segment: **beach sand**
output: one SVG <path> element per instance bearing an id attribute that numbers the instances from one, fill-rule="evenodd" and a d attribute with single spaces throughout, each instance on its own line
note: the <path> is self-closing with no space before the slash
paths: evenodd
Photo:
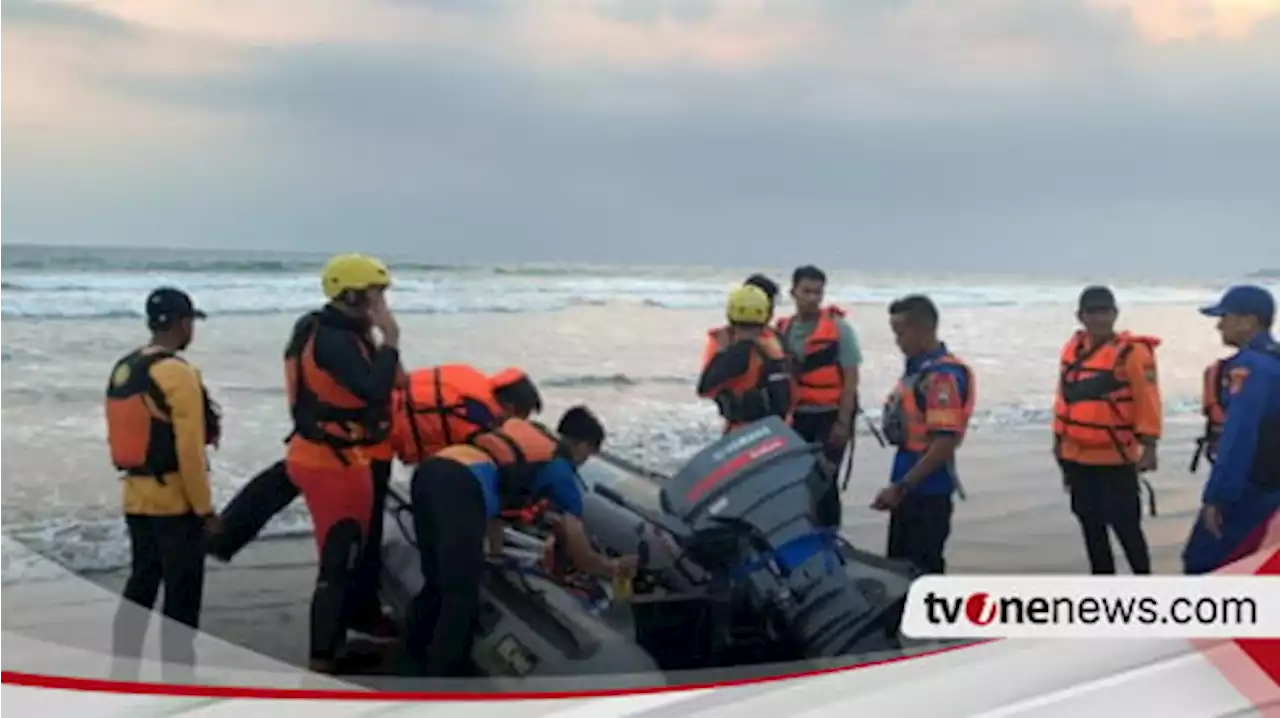
<path id="1" fill-rule="evenodd" d="M 1028 429 L 977 433 L 964 444 L 958 463 L 969 497 L 958 503 L 947 554 L 950 573 L 1086 573 L 1087 565 L 1080 536 L 1048 449 L 1047 432 Z M 303 665 L 307 648 L 308 605 L 314 574 L 314 547 L 310 537 L 264 539 L 251 544 L 227 566 L 210 559 L 202 623 L 204 630 L 218 638 L 289 664 Z M 1169 427 L 1162 451 L 1160 471 L 1151 477 L 1159 498 L 1159 517 L 1145 519 L 1146 531 L 1158 573 L 1178 573 L 1180 548 L 1198 508 L 1204 473 L 1194 476 L 1186 471 L 1197 426 L 1188 424 Z M 6 630 L 34 639 L 75 646 L 88 651 L 107 651 L 108 639 L 100 625 L 94 634 L 69 628 L 68 617 L 85 611 L 84 589 L 71 578 L 61 580 L 24 582 L 4 586 L 3 619 Z M 845 533 L 856 546 L 878 553 L 883 551 L 886 516 L 864 508 L 887 475 L 891 454 L 863 438 L 859 448 L 854 479 L 846 496 Z M 117 594 L 127 577 L 123 570 L 89 575 L 91 580 Z M 1117 548 L 1119 570 L 1128 571 Z"/>

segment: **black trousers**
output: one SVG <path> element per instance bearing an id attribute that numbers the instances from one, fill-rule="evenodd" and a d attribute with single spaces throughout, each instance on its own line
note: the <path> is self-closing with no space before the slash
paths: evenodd
<path id="1" fill-rule="evenodd" d="M 838 483 L 840 463 L 844 454 L 845 446 L 833 447 L 826 443 L 830 432 L 838 419 L 838 411 L 834 409 L 830 411 L 806 413 L 797 413 L 793 415 L 792 428 L 805 440 L 812 443 L 822 443 L 824 447 L 824 456 L 836 469 L 815 493 L 816 519 L 819 526 L 839 528 L 842 524 L 842 505 Z"/>
<path id="2" fill-rule="evenodd" d="M 485 571 L 484 541 L 488 523 L 482 492 L 476 478 L 467 467 L 446 459 L 428 459 L 417 467 L 412 480 L 411 493 L 415 529 L 420 555 L 424 585 L 410 609 L 407 623 L 406 650 L 410 657 L 420 662 L 425 675 L 440 677 L 466 676 L 471 668 L 470 653 L 479 606 L 480 585 Z"/>
<path id="3" fill-rule="evenodd" d="M 946 568 L 945 546 L 950 534 L 954 505 L 950 495 L 921 495 L 907 494 L 890 514 L 886 554 L 889 558 L 909 561 L 926 573 L 943 574 Z"/>
<path id="4" fill-rule="evenodd" d="M 259 534 L 268 522 L 298 498 L 300 492 L 287 475 L 284 461 L 280 461 L 254 476 L 232 499 L 221 514 L 222 530 L 210 544 L 209 552 L 225 561 L 229 561 Z M 371 464 L 374 486 L 373 513 L 370 520 L 368 537 L 355 570 L 356 574 L 345 605 L 350 607 L 350 626 L 358 629 L 370 627 L 382 614 L 378 591 L 381 568 L 381 550 L 385 506 L 392 466 L 391 462 L 379 462 Z"/>
<path id="5" fill-rule="evenodd" d="M 1134 465 L 1098 466 L 1060 461 L 1064 479 L 1070 491 L 1071 507 L 1080 525 L 1092 573 L 1108 575 L 1116 573 L 1115 561 L 1109 538 L 1108 528 L 1116 534 L 1133 574 L 1144 575 L 1151 573 L 1150 553 L 1142 528 L 1142 507 L 1139 476 Z"/>
<path id="6" fill-rule="evenodd" d="M 283 459 L 265 469 L 247 482 L 220 513 L 222 531 L 210 541 L 209 552 L 224 561 L 229 561 L 250 542 L 255 539 L 268 522 L 298 498 L 300 492 L 288 477 Z"/>
<path id="7" fill-rule="evenodd" d="M 177 516 L 155 516 L 129 515 L 125 517 L 132 552 L 131 569 L 113 625 L 113 653 L 118 657 L 137 660 L 140 656 L 148 625 L 162 585 L 164 589 L 163 615 L 170 620 L 163 623 L 161 635 L 161 657 L 164 662 L 192 666 L 195 661 L 194 641 L 201 613 L 205 571 L 204 521 L 193 514 Z"/>

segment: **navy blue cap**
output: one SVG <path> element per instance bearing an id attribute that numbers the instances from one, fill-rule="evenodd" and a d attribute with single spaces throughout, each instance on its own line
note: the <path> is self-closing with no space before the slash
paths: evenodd
<path id="1" fill-rule="evenodd" d="M 1238 285 L 1228 289 L 1217 304 L 1205 307 L 1200 310 L 1203 315 L 1213 317 L 1222 317 L 1227 315 L 1250 316 L 1256 317 L 1268 325 L 1275 317 L 1275 302 L 1270 292 L 1263 288 L 1255 285 Z"/>
<path id="2" fill-rule="evenodd" d="M 188 294 L 176 288 L 170 287 L 160 287 L 151 292 L 146 301 L 146 313 L 149 324 L 163 324 L 177 319 L 190 318 L 204 319 L 207 315 L 196 308 Z"/>

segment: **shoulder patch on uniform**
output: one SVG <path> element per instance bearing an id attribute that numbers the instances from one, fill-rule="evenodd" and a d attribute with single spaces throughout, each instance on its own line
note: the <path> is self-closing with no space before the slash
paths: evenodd
<path id="1" fill-rule="evenodd" d="M 952 403 L 952 392 L 950 387 L 943 385 L 939 385 L 933 388 L 932 397 L 934 405 L 941 407 L 949 407 Z"/>
<path id="2" fill-rule="evenodd" d="M 1250 374 L 1250 370 L 1246 367 L 1235 367 L 1230 370 L 1228 374 L 1228 390 L 1230 394 L 1238 394 L 1242 389 L 1245 382 Z"/>
<path id="3" fill-rule="evenodd" d="M 927 404 L 937 408 L 948 408 L 960 402 L 959 387 L 956 377 L 949 372 L 943 371 L 938 371 L 930 374 L 926 383 L 925 391 Z"/>
<path id="4" fill-rule="evenodd" d="M 129 381 L 131 374 L 131 368 L 126 364 L 120 364 L 111 375 L 111 383 L 113 387 L 118 387 Z"/>

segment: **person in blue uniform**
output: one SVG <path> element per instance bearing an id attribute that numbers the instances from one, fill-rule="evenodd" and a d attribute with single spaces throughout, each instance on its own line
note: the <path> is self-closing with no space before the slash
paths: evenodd
<path id="1" fill-rule="evenodd" d="M 547 502 L 558 526 L 568 558 L 580 572 L 599 577 L 631 576 L 637 564 L 636 555 L 613 558 L 596 552 L 582 523 L 584 500 L 577 468 L 598 452 L 605 439 L 603 424 L 584 406 L 575 406 L 564 413 L 554 436 L 533 422 L 511 417 L 497 428 L 476 435 L 467 442 L 446 447 L 416 466 L 411 483 L 412 510 L 424 584 L 409 610 L 404 657 L 407 669 L 429 676 L 452 677 L 467 676 L 472 667 L 469 660 L 485 567 L 484 546 L 487 534 L 491 552 L 501 552 L 504 516 Z"/>
<path id="2" fill-rule="evenodd" d="M 953 354 L 938 336 L 939 313 L 936 306 L 927 296 L 911 295 L 894 302 L 889 309 L 891 326 L 906 360 L 903 376 L 885 404 L 882 420 L 884 436 L 897 448 L 888 485 L 877 494 L 871 508 L 890 512 L 886 556 L 909 561 L 926 573 L 946 573 L 945 546 L 950 535 L 953 507 L 952 495 L 960 484 L 954 461 L 968 427 L 976 401 L 976 378 L 968 365 Z"/>
<path id="3" fill-rule="evenodd" d="M 1217 327 L 1225 344 L 1238 348 L 1238 352 L 1228 359 L 1221 372 L 1226 417 L 1218 447 L 1218 456 L 1202 495 L 1202 507 L 1183 552 L 1184 574 L 1203 574 L 1257 551 L 1268 524 L 1280 506 L 1280 348 L 1271 332 L 1275 316 L 1275 302 L 1271 294 L 1261 287 L 1244 285 L 1229 289 L 1217 304 L 1200 310 L 1203 315 L 1219 318 Z"/>

